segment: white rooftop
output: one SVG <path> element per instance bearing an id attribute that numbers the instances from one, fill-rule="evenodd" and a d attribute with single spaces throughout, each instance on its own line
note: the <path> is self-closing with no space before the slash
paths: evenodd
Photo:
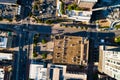
<path id="1" fill-rule="evenodd" d="M 13 58 L 13 54 L 9 53 L 0 53 L 0 60 L 12 60 Z"/>
<path id="2" fill-rule="evenodd" d="M 99 0 L 81 0 L 79 1 L 90 2 L 97 2 Z"/>
<path id="3" fill-rule="evenodd" d="M 68 12 L 68 17 L 69 19 L 73 19 L 77 21 L 84 21 L 89 22 L 91 18 L 92 12 L 93 11 L 80 11 L 72 10 Z"/>
<path id="4" fill-rule="evenodd" d="M 0 80 L 4 80 L 4 73 L 5 73 L 3 68 L 0 68 Z"/>
<path id="5" fill-rule="evenodd" d="M 2 48 L 6 48 L 7 46 L 7 44 L 8 38 L 4 37 L 0 37 L 0 47 Z"/>
<path id="6" fill-rule="evenodd" d="M 18 0 L 0 0 L 0 3 L 5 4 L 16 4 L 16 1 Z"/>
<path id="7" fill-rule="evenodd" d="M 30 64 L 30 70 L 29 77 L 30 79 L 39 80 L 47 80 L 47 68 L 44 68 L 44 66 L 39 64 Z"/>
<path id="8" fill-rule="evenodd" d="M 72 79 L 70 78 L 75 79 L 81 79 L 79 80 L 83 79 L 81 80 L 87 80 L 87 75 L 84 73 L 75 74 L 73 73 L 67 73 L 66 70 L 67 66 L 65 65 L 60 65 L 48 64 L 48 67 L 49 71 L 48 69 L 49 73 L 49 79 L 52 80 L 61 80 L 62 77 L 62 80 Z"/>

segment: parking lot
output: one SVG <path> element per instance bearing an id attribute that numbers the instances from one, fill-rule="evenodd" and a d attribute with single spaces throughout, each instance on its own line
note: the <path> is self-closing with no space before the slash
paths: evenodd
<path id="1" fill-rule="evenodd" d="M 0 4 L 0 17 L 3 19 L 7 19 L 8 20 L 13 19 L 16 14 L 17 10 L 17 6 L 10 5 Z"/>
<path id="2" fill-rule="evenodd" d="M 34 16 L 35 16 L 41 19 L 42 18 L 48 18 L 55 17 L 56 13 L 56 0 L 36 0 L 35 2 L 34 0 L 32 12 Z"/>

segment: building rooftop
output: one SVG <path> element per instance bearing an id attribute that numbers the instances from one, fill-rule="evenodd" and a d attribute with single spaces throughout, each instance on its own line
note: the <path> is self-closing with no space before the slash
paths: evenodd
<path id="1" fill-rule="evenodd" d="M 49 75 L 48 76 L 50 80 L 67 80 L 71 79 L 76 80 L 87 80 L 87 76 L 84 72 L 78 73 L 73 73 L 75 72 L 71 73 L 67 72 L 67 66 L 65 65 L 60 65 L 48 64 L 48 68 L 47 66 Z M 74 65 L 74 67 L 75 67 L 75 66 Z"/>
<path id="2" fill-rule="evenodd" d="M 88 40 L 83 38 L 83 37 L 68 36 L 64 36 L 64 38 L 62 39 L 55 39 L 54 42 L 54 50 L 53 59 L 53 63 L 69 64 L 81 65 L 82 64 L 86 63 L 88 58 L 89 41 Z"/>
<path id="3" fill-rule="evenodd" d="M 97 2 L 99 0 L 78 0 L 82 2 L 82 1 L 85 2 Z"/>
<path id="4" fill-rule="evenodd" d="M 94 3 L 88 2 L 80 2 L 79 5 L 79 7 L 85 9 L 89 11 L 92 11 L 92 9 L 94 5 Z"/>
<path id="5" fill-rule="evenodd" d="M 4 80 L 4 75 L 5 73 L 3 68 L 0 68 L 0 80 Z"/>
<path id="6" fill-rule="evenodd" d="M 92 12 L 93 11 L 81 11 L 71 10 L 70 12 L 69 10 L 67 14 L 69 19 L 73 19 L 77 21 L 84 21 L 89 22 L 91 18 Z"/>
<path id="7" fill-rule="evenodd" d="M 99 57 L 99 61 L 98 68 L 101 73 L 102 71 L 103 67 L 102 69 L 103 60 L 107 52 L 108 56 L 106 56 L 110 58 L 113 59 L 111 58 L 117 59 L 119 59 L 119 56 L 117 55 L 117 58 L 116 55 L 115 55 L 112 54 L 115 53 L 116 54 L 117 51 L 117 54 L 119 54 L 120 54 L 120 47 L 118 46 L 103 46 L 103 45 L 99 47 L 99 54 L 100 52 Z M 115 58 L 113 57 L 115 56 L 115 57 Z"/>
<path id="8" fill-rule="evenodd" d="M 41 80 L 47 80 L 47 68 L 44 68 L 44 65 L 36 64 L 30 64 L 30 70 L 29 77 L 30 79 Z"/>
<path id="9" fill-rule="evenodd" d="M 120 46 L 100 46 L 99 53 L 99 61 L 98 68 L 99 72 L 104 73 L 117 80 L 120 80 L 120 65 L 119 67 L 120 63 Z"/>
<path id="10" fill-rule="evenodd" d="M 0 4 L 16 4 L 16 1 L 18 0 L 0 0 Z"/>
<path id="11" fill-rule="evenodd" d="M 0 60 L 12 60 L 13 58 L 13 54 L 9 53 L 0 53 Z"/>
<path id="12" fill-rule="evenodd" d="M 7 46 L 7 44 L 8 38 L 4 37 L 0 37 L 0 47 L 2 48 L 6 48 Z"/>
<path id="13" fill-rule="evenodd" d="M 100 49 L 104 48 L 103 49 L 103 51 L 120 51 L 120 46 L 100 46 Z"/>

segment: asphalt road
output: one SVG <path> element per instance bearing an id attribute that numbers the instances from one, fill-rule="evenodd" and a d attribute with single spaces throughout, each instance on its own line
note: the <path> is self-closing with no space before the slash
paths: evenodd
<path id="1" fill-rule="evenodd" d="M 26 66 L 27 60 L 27 51 L 25 51 L 24 46 L 26 41 L 25 40 L 25 39 L 27 36 L 26 32 L 20 31 L 18 32 L 21 32 L 17 35 L 18 37 L 17 36 L 18 40 L 17 38 L 18 41 L 16 41 L 16 46 L 18 43 L 19 51 L 16 51 L 15 53 L 16 57 L 15 55 L 14 65 L 13 70 L 14 68 L 13 73 L 14 76 L 13 77 L 12 76 L 13 80 L 26 80 L 26 70 L 27 66 L 26 68 L 27 64 Z"/>

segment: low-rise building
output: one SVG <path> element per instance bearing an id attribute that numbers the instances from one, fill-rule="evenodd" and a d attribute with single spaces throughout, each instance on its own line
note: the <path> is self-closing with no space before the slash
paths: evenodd
<path id="1" fill-rule="evenodd" d="M 87 80 L 87 76 L 86 73 L 82 72 L 77 72 L 79 71 L 80 68 L 80 65 L 79 68 L 79 69 L 78 68 L 78 67 L 75 66 L 72 68 L 76 69 L 74 68 L 79 70 L 74 72 L 70 72 L 66 70 L 69 68 L 65 65 L 58 65 L 52 64 L 48 64 L 48 68 L 47 66 L 48 70 L 48 75 L 49 73 L 48 77 L 49 79 L 47 80 Z"/>
<path id="2" fill-rule="evenodd" d="M 0 48 L 10 48 L 12 44 L 12 37 L 8 37 L 0 36 Z"/>
<path id="3" fill-rule="evenodd" d="M 11 53 L 1 53 L 0 51 L 0 61 L 5 60 L 13 60 L 13 54 Z"/>
<path id="4" fill-rule="evenodd" d="M 53 59 L 53 63 L 62 64 L 67 64 L 82 65 L 87 65 L 88 59 L 89 42 L 89 40 L 87 38 L 74 36 L 65 36 L 54 40 L 54 48 Z"/>
<path id="5" fill-rule="evenodd" d="M 12 5 L 16 5 L 17 1 L 18 0 L 0 0 L 0 4 L 7 4 Z"/>
<path id="6" fill-rule="evenodd" d="M 97 2 L 99 0 L 76 0 L 78 3 L 83 2 Z"/>
<path id="7" fill-rule="evenodd" d="M 100 46 L 99 54 L 100 52 L 99 56 L 99 60 L 98 69 L 101 73 L 104 73 L 113 78 L 117 80 L 120 80 L 120 47 L 112 46 Z"/>
<path id="8" fill-rule="evenodd" d="M 0 80 L 4 80 L 4 77 L 5 73 L 3 68 L 0 68 Z"/>
<path id="9" fill-rule="evenodd" d="M 77 0 L 75 1 L 79 7 L 80 8 L 82 9 L 80 10 L 73 10 L 69 11 L 68 9 L 67 14 L 69 19 L 74 19 L 76 21 L 80 21 L 89 23 L 89 22 L 91 18 L 92 13 L 92 9 L 95 4 L 97 1 L 98 0 Z"/>
<path id="10" fill-rule="evenodd" d="M 9 40 L 5 37 L 0 37 L 0 47 L 3 48 L 7 48 L 7 40 Z"/>
<path id="11" fill-rule="evenodd" d="M 47 80 L 47 68 L 44 68 L 44 65 L 36 64 L 30 64 L 30 70 L 29 75 L 29 79 L 38 80 Z"/>
<path id="12" fill-rule="evenodd" d="M 80 11 L 72 10 L 68 12 L 68 18 L 71 19 L 75 19 L 73 20 L 78 21 L 89 22 L 91 18 L 92 12 L 93 11 Z"/>

